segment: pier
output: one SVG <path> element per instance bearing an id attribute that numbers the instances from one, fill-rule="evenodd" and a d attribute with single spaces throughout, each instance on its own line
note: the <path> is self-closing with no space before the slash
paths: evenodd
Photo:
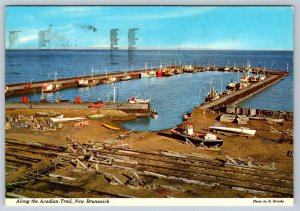
<path id="1" fill-rule="evenodd" d="M 142 72 L 151 71 L 150 70 L 138 70 L 130 71 L 126 73 L 122 72 L 118 72 L 106 74 L 101 74 L 90 76 L 80 76 L 76 77 L 68 78 L 57 79 L 56 81 L 62 85 L 62 89 L 72 88 L 77 87 L 77 79 L 99 80 L 99 84 L 103 83 L 110 77 L 116 77 L 118 81 L 127 74 L 131 76 L 131 79 L 139 79 Z M 6 90 L 5 95 L 7 97 L 16 96 L 20 96 L 25 94 L 36 93 L 41 92 L 43 84 L 48 83 L 54 83 L 54 80 L 45 80 L 43 81 L 30 82 L 24 83 L 10 84 L 6 86 Z M 199 72 L 211 71 L 230 72 L 244 72 L 247 70 L 244 68 L 240 68 L 210 67 L 196 66 L 193 68 Z M 253 68 L 251 73 L 257 73 L 264 74 L 268 76 L 276 75 L 281 76 L 287 75 L 288 73 L 287 71 L 265 70 L 258 68 Z M 182 68 L 181 66 L 177 66 L 173 68 Z M 156 68 L 154 70 L 156 72 L 160 69 Z"/>
<path id="2" fill-rule="evenodd" d="M 75 103 L 36 103 L 26 104 L 15 102 L 6 102 L 6 109 L 29 109 L 27 108 L 36 109 L 63 109 L 67 108 L 73 110 L 71 109 L 86 110 L 84 109 L 90 110 L 94 110 L 98 108 L 88 108 L 89 103 L 73 104 Z M 150 103 L 139 104 L 119 103 L 109 103 L 104 106 L 101 110 L 118 110 L 126 112 L 127 114 L 131 114 L 136 116 L 139 117 L 149 117 L 150 115 L 151 108 Z"/>
<path id="3" fill-rule="evenodd" d="M 244 100 L 254 95 L 272 85 L 278 82 L 283 79 L 283 76 L 277 75 L 272 75 L 274 76 L 270 76 L 266 79 L 265 80 L 254 83 L 247 87 L 237 91 L 233 93 L 219 98 L 219 99 L 203 104 L 198 107 L 201 109 L 206 109 L 219 110 L 226 107 L 228 105 L 235 105 Z"/>

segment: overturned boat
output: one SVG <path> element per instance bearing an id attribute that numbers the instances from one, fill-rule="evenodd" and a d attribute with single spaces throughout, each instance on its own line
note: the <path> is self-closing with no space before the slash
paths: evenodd
<path id="1" fill-rule="evenodd" d="M 51 121 L 55 123 L 57 122 L 61 122 L 74 121 L 83 120 L 86 118 L 84 117 L 58 117 L 54 118 L 51 118 Z"/>
<path id="2" fill-rule="evenodd" d="M 176 126 L 176 128 L 171 129 L 171 133 L 183 139 L 183 140 L 187 140 L 193 143 L 195 146 L 200 147 L 219 147 L 223 145 L 223 140 L 213 134 L 204 132 L 197 132 L 193 130 L 193 124 L 189 122 L 185 122 Z"/>
<path id="3" fill-rule="evenodd" d="M 233 128 L 227 127 L 215 126 L 211 126 L 208 128 L 212 131 L 218 131 L 222 132 L 233 133 L 237 134 L 244 135 L 248 136 L 253 137 L 255 136 L 256 130 L 254 130 L 247 128 Z"/>

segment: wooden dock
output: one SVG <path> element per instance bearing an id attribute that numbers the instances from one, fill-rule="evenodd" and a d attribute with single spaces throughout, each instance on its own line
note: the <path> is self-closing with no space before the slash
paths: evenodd
<path id="1" fill-rule="evenodd" d="M 46 83 L 53 83 L 55 80 L 47 80 L 41 81 L 24 83 L 12 84 L 7 85 L 7 89 L 4 96 L 8 97 L 28 94 L 41 92 L 42 85 Z M 122 72 L 116 72 L 114 73 L 106 74 L 102 74 L 90 76 L 83 76 L 70 78 L 56 79 L 62 85 L 62 89 L 77 87 L 77 79 L 86 79 L 90 80 L 95 79 L 99 80 L 100 85 L 102 83 L 110 77 L 116 77 L 118 81 L 126 74 Z M 289 73 L 285 71 L 265 70 L 252 68 L 253 73 L 262 73 L 268 75 L 278 75 L 283 76 Z M 226 67 L 211 68 L 207 69 L 207 67 L 196 66 L 193 68 L 199 71 L 197 72 L 204 72 L 208 70 L 210 71 L 217 71 L 224 72 Z M 146 70 L 136 70 L 134 71 L 127 72 L 131 77 L 131 79 L 136 79 L 140 78 L 141 73 Z M 238 70 L 231 67 L 227 72 L 237 72 Z M 241 73 L 242 72 L 245 72 L 245 68 L 238 68 Z M 26 87 L 26 83 L 30 85 L 30 87 Z M 177 69 L 182 67 L 176 66 Z M 154 71 L 158 71 L 157 67 Z"/>

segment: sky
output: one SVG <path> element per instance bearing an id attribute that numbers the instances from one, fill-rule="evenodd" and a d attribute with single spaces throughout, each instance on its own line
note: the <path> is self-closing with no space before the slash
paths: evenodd
<path id="1" fill-rule="evenodd" d="M 173 48 L 178 49 L 226 49 L 249 50 L 293 50 L 293 8 L 288 6 L 164 6 L 7 6 L 5 10 L 5 42 L 6 48 L 39 48 L 38 31 L 50 29 L 50 48 L 110 48 L 110 29 L 118 27 L 119 48 L 128 48 L 128 28 L 140 28 L 136 33 L 137 40 L 136 44 L 138 49 L 152 48 L 163 49 Z M 18 31 L 13 44 L 9 44 L 10 31 Z"/>

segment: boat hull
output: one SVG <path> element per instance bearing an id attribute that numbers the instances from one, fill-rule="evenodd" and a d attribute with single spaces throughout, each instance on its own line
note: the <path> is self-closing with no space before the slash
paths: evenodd
<path id="1" fill-rule="evenodd" d="M 206 140 L 203 138 L 190 136 L 179 132 L 178 132 L 175 128 L 171 130 L 171 133 L 181 139 L 184 140 L 188 139 L 190 141 L 196 146 L 199 147 L 205 146 L 206 147 L 218 147 L 222 146 L 224 141 L 222 139 L 218 138 L 215 140 Z"/>

